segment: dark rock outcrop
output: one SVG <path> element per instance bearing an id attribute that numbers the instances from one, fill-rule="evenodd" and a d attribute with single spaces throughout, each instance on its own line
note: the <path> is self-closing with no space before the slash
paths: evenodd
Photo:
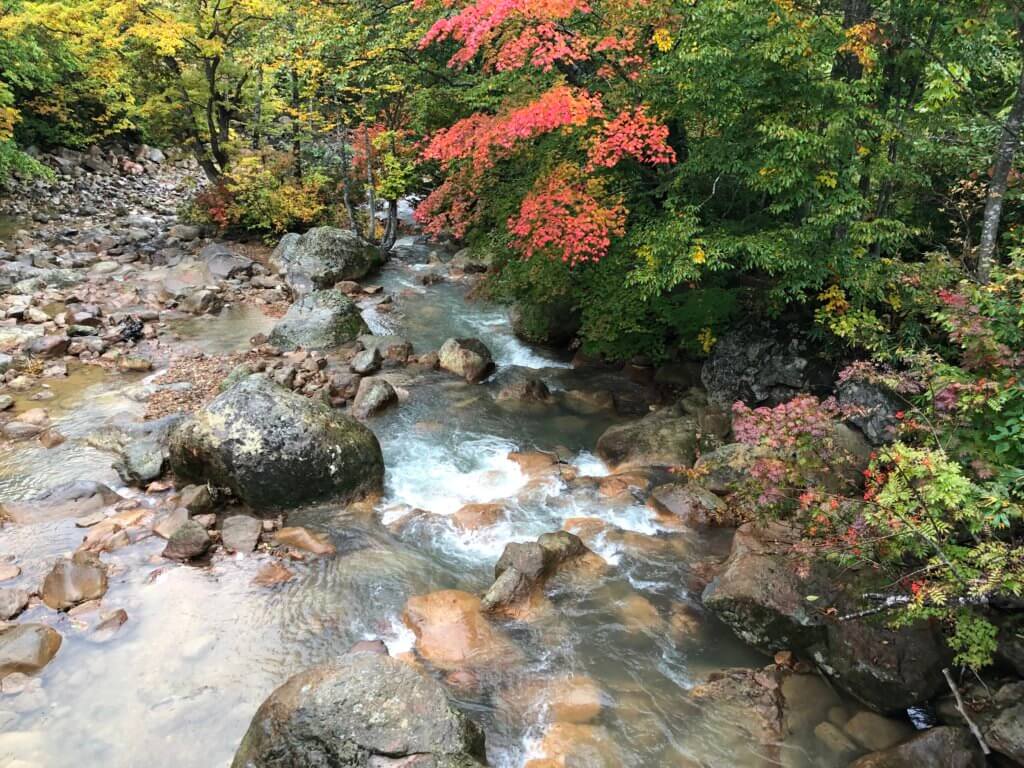
<path id="1" fill-rule="evenodd" d="M 309 349 L 326 350 L 354 340 L 368 330 L 356 304 L 339 290 L 316 290 L 307 294 L 289 308 L 287 313 L 275 326 L 269 336 L 270 343 L 283 349 L 294 349 L 298 347 Z"/>
<path id="2" fill-rule="evenodd" d="M 291 233 L 284 236 L 271 256 L 271 263 L 283 271 L 288 284 L 296 297 L 301 297 L 315 290 L 329 288 L 339 281 L 360 279 L 379 266 L 383 260 L 378 249 L 365 242 L 351 232 L 331 227 L 316 227 L 301 235 Z"/>

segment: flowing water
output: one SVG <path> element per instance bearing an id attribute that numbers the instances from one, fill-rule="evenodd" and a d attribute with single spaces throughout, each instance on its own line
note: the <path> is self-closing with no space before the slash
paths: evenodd
<path id="1" fill-rule="evenodd" d="M 704 717 L 686 702 L 685 691 L 704 674 L 720 667 L 764 663 L 711 619 L 682 632 L 672 618 L 697 612 L 691 566 L 702 558 L 727 551 L 728 541 L 719 536 L 661 529 L 641 503 L 602 496 L 590 485 L 531 479 L 507 456 L 511 450 L 557 451 L 583 475 L 600 476 L 608 472 L 590 452 L 599 434 L 617 418 L 612 413 L 582 414 L 557 405 L 538 411 L 504 408 L 493 396 L 508 370 L 527 370 L 560 391 L 593 384 L 556 355 L 528 347 L 515 339 L 502 309 L 466 299 L 466 286 L 448 282 L 424 288 L 415 281 L 423 266 L 392 262 L 379 278 L 395 303 L 390 312 L 369 308 L 364 312 L 375 333 L 402 334 L 420 352 L 435 349 L 449 336 L 478 336 L 495 352 L 499 381 L 474 386 L 437 373 L 395 382 L 409 393 L 404 403 L 369 422 L 381 441 L 387 469 L 385 499 L 371 516 L 324 506 L 289 513 L 288 522 L 327 532 L 339 555 L 287 564 L 297 577 L 274 587 L 255 586 L 252 577 L 271 557 L 215 555 L 204 567 L 172 565 L 158 556 L 164 542 L 152 536 L 103 556 L 111 567 L 110 587 L 101 610 L 124 608 L 130 619 L 109 643 L 90 640 L 97 613 L 59 616 L 36 604 L 21 619 L 53 623 L 65 640 L 55 660 L 20 693 L 0 696 L 0 767 L 208 768 L 227 765 L 258 704 L 283 680 L 302 669 L 340 654 L 361 638 L 383 637 L 394 654 L 411 649 L 413 637 L 399 619 L 408 597 L 447 587 L 480 592 L 491 583 L 493 565 L 507 542 L 530 540 L 572 518 L 594 517 L 616 526 L 593 546 L 613 566 L 595 582 L 559 581 L 550 597 L 554 608 L 536 622 L 505 627 L 523 654 L 511 664 L 478 671 L 472 685 L 452 689 L 459 702 L 486 729 L 491 765 L 518 768 L 536 752 L 545 717 L 544 707 L 516 707 L 514 692 L 544 679 L 571 674 L 591 678 L 602 691 L 601 722 L 614 743 L 608 766 L 759 766 L 776 764 L 729 723 Z M 23 498 L 68 479 L 93 479 L 117 485 L 108 455 L 85 444 L 86 437 L 112 423 L 140 418 L 144 406 L 132 398 L 149 383 L 82 369 L 72 374 L 45 404 L 68 442 L 49 451 L 24 443 L 0 448 L 0 501 Z M 67 521 L 6 527 L 0 535 L 0 558 L 12 558 L 24 569 L 17 585 L 36 586 L 54 558 L 77 547 L 84 531 Z M 176 325 L 173 332 L 212 352 L 245 348 L 247 338 L 270 323 L 248 310 L 231 310 L 221 317 Z M 502 501 L 510 511 L 506 522 L 475 532 L 459 531 L 447 519 L 465 503 Z M 786 765 L 825 765 L 795 744 L 784 753 Z M 40 404 L 19 400 L 19 410 Z"/>

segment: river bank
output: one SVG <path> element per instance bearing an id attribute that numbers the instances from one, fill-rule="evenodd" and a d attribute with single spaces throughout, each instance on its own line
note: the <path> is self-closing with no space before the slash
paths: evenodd
<path id="1" fill-rule="evenodd" d="M 666 468 L 715 452 L 729 433 L 728 412 L 712 404 L 692 372 L 609 369 L 519 341 L 503 308 L 469 298 L 481 275 L 464 257 L 414 236 L 402 239 L 391 259 L 355 279 L 323 278 L 340 288 L 327 331 L 336 332 L 339 313 L 366 323 L 330 349 L 285 351 L 281 326 L 298 298 L 321 292 L 303 260 L 258 244 L 222 242 L 176 220 L 176 203 L 189 187 L 190 169 L 147 160 L 138 173 L 109 157 L 98 170 L 62 176 L 61 211 L 34 217 L 26 205 L 13 206 L 6 230 L 4 324 L 6 418 L 0 450 L 0 497 L 8 518 L 0 534 L 4 594 L 20 605 L 8 618 L 59 633 L 60 645 L 46 662 L 10 672 L 0 684 L 0 752 L 12 766 L 110 765 L 227 766 L 262 700 L 293 674 L 336 658 L 360 641 L 381 640 L 390 654 L 441 680 L 457 706 L 482 728 L 493 766 L 842 766 L 913 737 L 915 723 L 900 714 L 879 715 L 785 650 L 767 662 L 706 608 L 709 584 L 739 560 L 731 528 L 716 517 L 718 495 L 677 501 L 679 478 Z M 170 477 L 166 433 L 181 415 L 197 412 L 242 373 L 264 373 L 283 392 L 358 418 L 377 436 L 384 469 L 382 488 L 346 503 L 320 502 L 273 510 Z M 575 533 L 591 552 L 497 615 L 483 612 L 508 544 L 527 544 L 560 529 Z M 84 549 L 103 579 L 82 577 L 57 611 L 45 600 L 47 576 L 67 555 Z M 449 339 L 478 339 L 494 366 L 459 376 L 443 351 Z M 959 730 L 931 754 L 955 747 L 969 766 L 978 756 Z M 199 530 L 195 551 L 168 550 L 185 523 Z M 765 606 L 766 597 L 735 589 L 729 599 Z M 301 334 L 324 331 L 306 314 L 297 313 Z M 921 711 L 917 725 L 935 724 L 935 715 Z"/>

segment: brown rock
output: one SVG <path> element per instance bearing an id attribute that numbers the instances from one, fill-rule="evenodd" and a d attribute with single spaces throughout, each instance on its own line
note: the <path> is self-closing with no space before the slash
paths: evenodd
<path id="1" fill-rule="evenodd" d="M 440 669 L 449 670 L 487 666 L 495 664 L 506 665 L 511 664 L 521 657 L 520 652 L 507 637 L 488 622 L 482 611 L 480 599 L 472 594 L 455 590 L 444 590 L 413 597 L 407 601 L 402 619 L 416 636 L 416 648 L 420 656 Z"/>
<path id="2" fill-rule="evenodd" d="M 58 561 L 44 579 L 41 594 L 43 602 L 53 610 L 66 610 L 82 602 L 102 597 L 107 589 L 107 581 L 106 568 L 96 555 L 88 552 L 81 551 L 75 553 L 71 560 L 62 559 Z"/>
<path id="3" fill-rule="evenodd" d="M 253 580 L 253 583 L 261 586 L 272 586 L 290 581 L 294 577 L 294 573 L 282 564 L 276 560 L 261 566 Z"/>
<path id="4" fill-rule="evenodd" d="M 507 519 L 508 513 L 504 505 L 495 503 L 472 503 L 464 506 L 452 515 L 450 519 L 453 525 L 457 528 L 464 531 L 474 531 L 493 526 Z"/>
<path id="5" fill-rule="evenodd" d="M 26 623 L 0 628 L 0 680 L 12 673 L 32 674 L 42 669 L 57 654 L 62 642 L 62 636 L 55 630 L 42 624 Z"/>
<path id="6" fill-rule="evenodd" d="M 330 541 L 326 534 L 313 532 L 303 527 L 293 526 L 280 529 L 275 536 L 275 542 L 279 545 L 289 547 L 319 555 L 332 555 L 336 554 L 336 548 Z"/>

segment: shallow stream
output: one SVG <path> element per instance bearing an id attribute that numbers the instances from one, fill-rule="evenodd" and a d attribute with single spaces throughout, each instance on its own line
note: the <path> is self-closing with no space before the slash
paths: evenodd
<path id="1" fill-rule="evenodd" d="M 535 481 L 507 457 L 511 450 L 555 451 L 585 476 L 608 474 L 591 452 L 600 433 L 618 418 L 611 412 L 583 414 L 556 405 L 539 411 L 504 408 L 493 395 L 513 365 L 543 379 L 553 391 L 588 384 L 556 354 L 525 346 L 514 337 L 503 309 L 466 298 L 466 283 L 417 284 L 424 266 L 392 261 L 378 279 L 395 303 L 390 311 L 366 310 L 373 332 L 403 335 L 418 353 L 435 349 L 449 336 L 477 336 L 495 353 L 499 381 L 474 386 L 437 373 L 403 383 L 401 368 L 393 380 L 408 393 L 405 402 L 369 422 L 381 441 L 387 469 L 385 498 L 372 515 L 359 515 L 327 506 L 291 512 L 287 522 L 328 532 L 339 555 L 287 564 L 296 578 L 270 588 L 253 584 L 254 574 L 270 557 L 215 555 L 207 566 L 179 566 L 160 558 L 163 541 L 153 536 L 103 556 L 112 573 L 102 609 L 124 608 L 129 621 L 108 643 L 94 642 L 83 629 L 96 621 L 90 614 L 58 617 L 43 606 L 31 607 L 21 620 L 52 622 L 65 636 L 59 655 L 21 691 L 0 696 L 0 767 L 208 768 L 226 766 L 260 701 L 291 674 L 343 652 L 359 639 L 382 637 L 395 654 L 411 649 L 413 638 L 399 618 L 408 597 L 447 587 L 480 593 L 491 583 L 493 565 L 507 542 L 529 540 L 574 518 L 598 518 L 620 529 L 592 545 L 613 566 L 595 583 L 559 582 L 551 598 L 554 608 L 537 622 L 503 627 L 523 652 L 508 664 L 479 670 L 471 685 L 451 688 L 461 704 L 485 727 L 492 766 L 518 768 L 535 755 L 546 715 L 543 706 L 517 707 L 515 692 L 546 678 L 573 675 L 590 677 L 601 691 L 603 708 L 598 720 L 612 738 L 608 766 L 776 766 L 728 722 L 704 718 L 685 702 L 684 691 L 711 669 L 764 663 L 717 623 L 705 618 L 693 625 L 678 618 L 699 615 L 690 566 L 729 547 L 725 536 L 661 529 L 643 504 L 551 478 Z M 48 451 L 31 442 L 0 446 L 0 501 L 23 499 L 66 480 L 87 479 L 118 485 L 108 454 L 87 445 L 87 437 L 120 420 L 140 420 L 145 405 L 133 397 L 147 381 L 76 369 L 45 403 L 19 399 L 18 411 L 44 404 L 68 442 Z M 20 586 L 36 586 L 54 558 L 77 547 L 84 533 L 70 520 L 6 527 L 0 534 L 0 555 L 21 565 Z M 179 324 L 173 332 L 208 352 L 246 349 L 248 337 L 270 325 L 257 311 L 233 309 L 218 318 Z M 502 501 L 510 511 L 507 521 L 476 531 L 459 531 L 446 518 L 466 503 Z M 824 765 L 797 742 L 783 751 L 785 766 Z"/>

